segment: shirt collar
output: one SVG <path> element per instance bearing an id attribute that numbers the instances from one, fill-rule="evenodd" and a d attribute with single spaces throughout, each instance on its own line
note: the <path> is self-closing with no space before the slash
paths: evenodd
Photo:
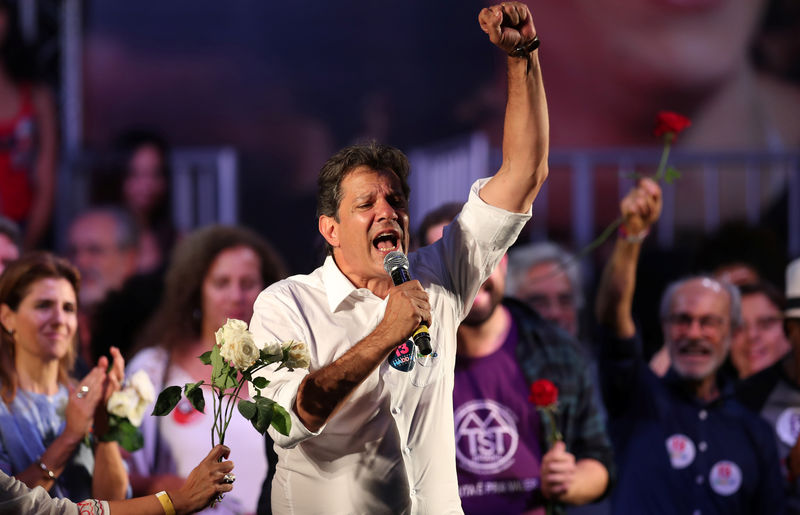
<path id="1" fill-rule="evenodd" d="M 340 270 L 336 264 L 332 256 L 328 255 L 323 265 L 322 278 L 325 287 L 329 308 L 332 313 L 336 311 L 343 301 L 352 293 L 357 289 Z"/>
<path id="2" fill-rule="evenodd" d="M 719 392 L 719 396 L 715 399 L 709 402 L 705 402 L 698 398 L 686 387 L 686 383 L 671 366 L 663 379 L 665 384 L 671 389 L 695 403 L 699 405 L 712 405 L 731 397 L 735 393 L 734 382 L 724 376 L 725 375 L 718 372 L 716 376 L 717 385 Z"/>

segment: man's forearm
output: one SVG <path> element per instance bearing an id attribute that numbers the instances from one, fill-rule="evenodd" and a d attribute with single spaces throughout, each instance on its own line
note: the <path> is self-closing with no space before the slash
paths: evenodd
<path id="1" fill-rule="evenodd" d="M 295 412 L 308 430 L 315 431 L 322 427 L 352 393 L 387 357 L 392 346 L 386 344 L 386 338 L 379 328 L 359 342 L 338 359 L 326 366 L 306 376 L 299 387 L 294 408 Z"/>
<path id="2" fill-rule="evenodd" d="M 595 310 L 597 319 L 600 324 L 613 330 L 615 336 L 621 338 L 632 338 L 635 334 L 635 325 L 631 314 L 635 285 L 636 274 L 641 243 L 630 242 L 620 238 L 616 241 L 613 253 L 603 272 L 598 290 Z"/>
<path id="3" fill-rule="evenodd" d="M 560 500 L 569 504 L 578 505 L 589 503 L 599 498 L 605 491 L 608 485 L 609 477 L 606 467 L 599 461 L 591 458 L 587 458 L 577 461 L 574 480 L 569 489 Z"/>
<path id="4" fill-rule="evenodd" d="M 508 57 L 508 96 L 505 117 L 503 139 L 503 161 L 500 169 L 481 191 L 481 198 L 489 204 L 514 212 L 524 212 L 528 210 L 537 195 L 548 175 L 549 135 L 549 124 L 546 100 L 537 49 L 525 58 Z"/>

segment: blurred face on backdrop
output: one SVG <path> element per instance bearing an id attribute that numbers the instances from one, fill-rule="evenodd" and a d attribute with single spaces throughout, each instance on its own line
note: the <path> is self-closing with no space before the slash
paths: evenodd
<path id="1" fill-rule="evenodd" d="M 253 305 L 258 295 L 265 286 L 261 273 L 261 262 L 258 254 L 248 246 L 238 246 L 223 250 L 217 255 L 208 270 L 202 284 L 202 328 L 204 333 L 213 332 L 226 323 L 228 318 L 239 319 L 249 324 L 253 313 Z"/>
<path id="2" fill-rule="evenodd" d="M 762 0 L 660 0 L 654 1 L 606 0 L 601 2 L 566 0 L 557 2 L 528 0 L 527 3 L 536 14 L 538 23 L 551 28 L 553 43 L 552 52 L 555 61 L 601 67 L 609 76 L 655 90 L 710 86 L 726 81 L 735 70 L 747 62 L 749 45 L 766 2 Z"/>
<path id="3" fill-rule="evenodd" d="M 522 283 L 515 292 L 515 297 L 527 304 L 545 319 L 556 324 L 572 336 L 577 338 L 578 328 L 578 319 L 576 294 L 566 274 L 559 269 L 559 264 L 555 262 L 543 262 L 529 268 Z"/>
<path id="4" fill-rule="evenodd" d="M 167 187 L 166 178 L 164 174 L 164 166 L 163 157 L 157 147 L 153 145 L 143 145 L 132 154 L 123 186 L 123 191 L 126 205 L 134 212 L 140 214 L 145 214 L 150 212 L 163 201 Z"/>
<path id="5" fill-rule="evenodd" d="M 340 270 L 358 287 L 363 287 L 371 280 L 389 280 L 383 266 L 384 257 L 391 251 L 399 250 L 404 252 L 408 251 L 408 232 L 409 220 L 407 203 L 402 191 L 400 179 L 390 171 L 376 171 L 362 165 L 347 174 L 341 183 L 341 201 L 338 212 L 338 221 L 328 216 L 320 216 L 320 232 L 334 249 L 333 255 Z"/>
<path id="6" fill-rule="evenodd" d="M 7 265 L 12 261 L 16 260 L 19 256 L 19 249 L 15 243 L 10 238 L 4 234 L 0 234 L 0 275 Z"/>
<path id="7" fill-rule="evenodd" d="M 731 349 L 731 360 L 739 373 L 740 378 L 745 378 L 768 367 L 780 359 L 784 354 L 790 350 L 790 344 L 784 333 L 782 312 L 762 292 L 742 296 L 742 312 L 743 326 L 734 339 Z"/>
<path id="8" fill-rule="evenodd" d="M 82 283 L 80 295 L 81 304 L 84 308 L 91 307 L 104 300 L 109 292 L 120 289 L 125 281 L 136 272 L 137 254 L 135 247 L 124 248 L 119 245 L 117 223 L 113 216 L 102 213 L 90 213 L 77 219 L 70 227 L 68 237 L 68 253 L 70 259 L 80 271 Z"/>
<path id="9" fill-rule="evenodd" d="M 17 359 L 27 362 L 40 362 L 45 363 L 58 360 L 64 357 L 74 342 L 77 326 L 77 301 L 74 289 L 69 281 L 63 278 L 43 278 L 32 282 L 15 312 L 7 304 L 0 305 L 0 320 L 6 330 L 14 333 L 14 343 Z"/>
<path id="10" fill-rule="evenodd" d="M 725 359 L 731 344 L 730 300 L 727 292 L 717 282 L 706 279 L 695 279 L 684 284 L 676 290 L 671 300 L 669 312 L 663 323 L 664 337 L 674 370 L 683 378 L 697 381 L 701 381 L 714 375 Z"/>

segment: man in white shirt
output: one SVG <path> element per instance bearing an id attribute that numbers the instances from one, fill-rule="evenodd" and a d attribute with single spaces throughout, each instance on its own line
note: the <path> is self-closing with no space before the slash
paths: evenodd
<path id="1" fill-rule="evenodd" d="M 345 148 L 329 159 L 320 172 L 318 205 L 319 229 L 329 246 L 329 254 L 323 266 L 308 275 L 295 276 L 272 285 L 258 297 L 250 327 L 260 345 L 273 341 L 302 340 L 310 346 L 311 368 L 265 373 L 271 382 L 263 393 L 289 409 L 293 424 L 288 437 L 270 429 L 279 459 L 272 487 L 272 510 L 277 513 L 461 513 L 456 477 L 452 401 L 455 332 L 483 281 L 488 277 L 530 216 L 531 205 L 546 177 L 549 136 L 547 112 L 537 52 L 538 40 L 528 7 L 518 2 L 508 2 L 481 10 L 479 24 L 494 44 L 508 53 L 509 89 L 503 144 L 503 164 L 493 178 L 475 182 L 463 210 L 438 243 L 409 255 L 412 280 L 395 287 L 383 267 L 384 257 L 393 250 L 407 251 L 409 241 L 407 158 L 397 149 L 373 144 Z M 433 353 L 423 359 L 407 340 L 423 321 L 429 324 Z"/>

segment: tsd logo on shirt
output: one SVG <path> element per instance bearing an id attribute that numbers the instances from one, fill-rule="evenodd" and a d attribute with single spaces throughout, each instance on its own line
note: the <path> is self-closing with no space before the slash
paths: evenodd
<path id="1" fill-rule="evenodd" d="M 499 473 L 509 468 L 514 463 L 513 458 L 519 443 L 519 435 L 515 417 L 510 409 L 492 400 L 480 399 L 465 403 L 455 412 L 456 454 L 459 467 L 476 474 Z"/>

